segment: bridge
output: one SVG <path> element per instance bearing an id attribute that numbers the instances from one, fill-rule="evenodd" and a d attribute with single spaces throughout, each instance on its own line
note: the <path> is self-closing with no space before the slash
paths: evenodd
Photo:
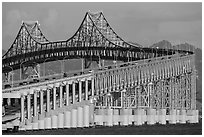
<path id="1" fill-rule="evenodd" d="M 194 52 L 174 49 L 145 48 L 138 44 L 133 45 L 125 41 L 113 30 L 102 12 L 95 13 L 87 12 L 81 24 L 75 34 L 67 40 L 51 42 L 45 37 L 40 29 L 38 22 L 23 22 L 17 35 L 13 43 L 6 53 L 2 56 L 2 72 L 6 75 L 7 82 L 3 83 L 2 98 L 5 109 L 5 115 L 2 117 L 3 121 L 2 130 L 19 128 L 19 130 L 29 130 L 48 129 L 67 128 L 88 127 L 97 125 L 102 126 L 106 126 L 121 125 L 125 126 L 132 125 L 153 124 L 157 123 L 164 124 L 168 123 L 172 124 L 181 123 L 198 123 L 198 110 L 196 110 L 196 82 L 195 57 Z M 62 71 L 63 73 L 51 76 L 41 76 L 40 71 L 40 65 L 46 62 L 61 61 L 76 58 L 82 58 L 82 70 L 73 72 Z M 35 81 L 27 79 L 25 74 L 29 67 L 33 69 L 39 77 Z M 20 81 L 15 81 L 11 80 L 13 71 L 20 69 Z M 111 65 L 105 66 L 102 60 L 109 60 L 115 62 Z M 89 68 L 94 61 L 98 64 L 98 68 Z M 60 68 L 63 68 L 63 61 Z M 118 60 L 123 63 L 117 63 Z"/>

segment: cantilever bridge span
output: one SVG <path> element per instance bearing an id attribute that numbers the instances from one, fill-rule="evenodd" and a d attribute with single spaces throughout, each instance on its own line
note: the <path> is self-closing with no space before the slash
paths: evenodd
<path id="1" fill-rule="evenodd" d="M 196 110 L 196 76 L 194 58 L 194 52 L 169 49 L 143 48 L 139 45 L 132 45 L 126 42 L 115 33 L 108 23 L 102 12 L 95 14 L 87 12 L 77 32 L 69 39 L 65 41 L 50 42 L 44 36 L 39 28 L 38 23 L 23 23 L 19 32 L 11 47 L 3 57 L 3 73 L 9 74 L 12 70 L 21 69 L 24 71 L 24 67 L 34 66 L 37 63 L 43 63 L 47 58 L 47 61 L 61 60 L 69 58 L 85 58 L 85 70 L 73 76 L 63 77 L 53 80 L 41 81 L 37 83 L 31 83 L 27 85 L 18 85 L 14 87 L 3 89 L 3 104 L 7 104 L 5 115 L 3 118 L 4 123 L 2 127 L 4 128 L 18 127 L 22 130 L 52 129 L 63 128 L 89 127 L 95 125 L 103 125 L 107 126 L 120 125 L 141 125 L 147 122 L 147 124 L 156 124 L 154 123 L 166 124 L 167 121 L 172 124 L 189 122 L 194 123 L 198 123 L 198 110 Z M 90 70 L 87 62 L 100 61 L 100 59 L 107 60 L 117 60 L 124 61 L 124 63 L 116 64 L 109 66 L 104 66 Z M 11 105 L 18 106 L 15 111 L 15 120 L 9 121 Z"/>
<path id="2" fill-rule="evenodd" d="M 32 66 L 38 63 L 48 62 L 50 61 L 67 59 L 74 58 L 85 58 L 88 60 L 98 61 L 100 59 L 104 59 L 125 61 L 132 60 L 132 61 L 165 55 L 171 55 L 177 53 L 187 54 L 186 53 L 192 54 L 192 52 L 188 51 L 175 50 L 171 49 L 143 48 L 139 45 L 132 45 L 126 42 L 116 34 L 110 26 L 105 18 L 101 12 L 97 14 L 86 13 L 82 23 L 76 33 L 69 39 L 65 41 L 61 41 L 51 42 L 45 38 L 39 27 L 38 22 L 23 22 L 19 31 L 12 45 L 8 51 L 3 55 L 2 65 L 2 69 L 3 73 L 7 73 L 13 70 L 21 68 L 28 66 Z"/>

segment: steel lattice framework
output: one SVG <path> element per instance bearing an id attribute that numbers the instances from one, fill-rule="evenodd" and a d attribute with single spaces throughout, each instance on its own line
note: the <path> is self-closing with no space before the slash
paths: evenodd
<path id="1" fill-rule="evenodd" d="M 145 62 L 141 62 L 138 64 L 136 64 L 115 69 L 104 72 L 102 71 L 95 74 L 95 88 L 96 92 L 95 95 L 104 98 L 112 98 L 117 101 L 116 105 L 113 100 L 111 106 L 117 106 L 127 108 L 141 108 L 164 109 L 168 110 L 173 109 L 196 109 L 195 97 L 196 90 L 195 85 L 195 75 L 194 55 L 190 55 L 178 58 L 173 55 L 170 59 L 166 58 L 162 61 L 160 56 L 158 59 L 147 64 Z M 117 97 L 111 96 L 103 96 L 109 93 L 115 94 L 120 91 L 121 95 Z M 106 104 L 105 102 L 101 104 Z M 122 91 L 125 89 L 125 92 Z"/>
<path id="2" fill-rule="evenodd" d="M 17 35 L 17 36 L 14 41 L 12 45 L 8 51 L 7 51 L 3 57 L 3 59 L 7 57 L 10 57 L 21 54 L 25 54 L 25 53 L 34 51 L 39 48 L 37 44 L 40 43 L 44 43 L 49 42 L 45 37 L 41 31 L 39 27 L 39 25 L 37 21 L 35 22 L 23 22 Z"/>
<path id="3" fill-rule="evenodd" d="M 138 46 L 132 45 L 126 42 L 115 33 L 105 18 L 102 12 L 97 13 L 93 13 L 87 12 L 80 26 L 76 32 L 72 37 L 65 41 L 60 41 L 52 42 L 48 41 L 40 30 L 38 22 L 23 22 L 17 35 L 11 47 L 3 56 L 2 65 L 2 70 L 4 74 L 12 70 L 8 66 L 12 67 L 14 71 L 15 70 L 20 68 L 20 64 L 24 61 L 24 66 L 32 66 L 33 62 L 38 63 L 42 63 L 46 58 L 50 58 L 46 62 L 57 60 L 61 60 L 65 57 L 68 57 L 65 59 L 80 58 L 84 58 L 88 59 L 92 61 L 98 61 L 99 58 L 113 60 L 117 57 L 117 60 L 126 61 L 130 58 L 133 60 L 137 60 L 159 56 L 166 55 L 171 55 L 177 52 L 186 54 L 192 52 L 177 50 L 168 49 L 170 50 L 161 49 L 147 48 L 142 48 L 138 43 Z"/>

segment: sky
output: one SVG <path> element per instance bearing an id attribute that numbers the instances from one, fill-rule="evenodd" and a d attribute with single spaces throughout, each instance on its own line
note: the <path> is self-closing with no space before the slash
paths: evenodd
<path id="1" fill-rule="evenodd" d="M 202 3 L 157 3 L 140 3 L 136 2 L 120 3 L 122 2 L 112 3 L 108 2 L 104 3 L 92 3 L 88 2 L 84 3 L 80 2 L 80 3 L 41 3 L 42 2 L 34 3 L 10 3 L 2 2 L 2 47 L 5 51 L 11 46 L 20 28 L 22 21 L 37 21 L 40 23 L 40 27 L 44 35 L 51 41 L 66 40 L 72 36 L 77 30 L 80 25 L 85 14 L 89 10 L 94 12 L 99 11 L 103 11 L 104 15 L 115 32 L 126 41 L 130 41 L 138 43 L 144 46 L 149 46 L 162 40 L 167 40 L 173 44 L 188 43 L 193 45 L 198 48 L 202 48 Z"/>

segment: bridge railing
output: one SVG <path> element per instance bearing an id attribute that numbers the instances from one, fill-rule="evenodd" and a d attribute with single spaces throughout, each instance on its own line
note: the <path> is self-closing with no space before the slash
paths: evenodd
<path id="1" fill-rule="evenodd" d="M 40 78 L 30 79 L 21 80 L 10 82 L 6 82 L 2 84 L 2 88 L 4 89 L 8 89 L 8 90 L 14 87 L 19 87 L 23 86 L 30 85 L 46 81 L 50 81 L 55 80 L 67 78 L 75 76 L 77 76 L 89 74 L 93 72 L 93 69 L 85 69 L 82 71 L 83 70 L 79 70 L 68 72 L 67 72 L 56 74 L 46 76 L 38 77 Z"/>

